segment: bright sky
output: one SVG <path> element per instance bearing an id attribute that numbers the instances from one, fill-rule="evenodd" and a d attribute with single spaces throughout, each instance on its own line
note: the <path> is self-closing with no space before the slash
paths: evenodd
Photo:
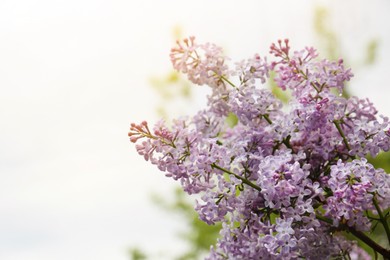
<path id="1" fill-rule="evenodd" d="M 184 248 L 174 234 L 182 227 L 176 218 L 156 208 L 150 201 L 150 193 L 171 194 L 173 182 L 137 155 L 126 137 L 130 122 L 138 122 L 145 119 L 155 123 L 157 95 L 149 85 L 148 78 L 170 72 L 169 50 L 172 45 L 172 29 L 179 25 L 186 34 L 196 35 L 199 41 L 210 41 L 222 46 L 234 60 L 245 58 L 255 53 L 266 54 L 270 43 L 280 38 L 289 38 L 295 48 L 319 44 L 313 33 L 313 16 L 315 7 L 322 4 L 331 11 L 331 22 L 349 62 L 356 65 L 355 76 L 350 86 L 351 91 L 360 96 L 368 96 L 384 114 L 390 115 L 388 76 L 390 69 L 390 2 L 386 0 L 371 0 L 320 1 L 306 0 L 291 1 L 229 0 L 219 1 L 201 0 L 197 1 L 63 0 L 1 0 L 0 5 L 0 192 L 0 260 L 37 260 L 68 259 L 121 260 L 128 259 L 127 249 L 135 245 L 152 252 L 179 252 Z M 364 47 L 372 38 L 379 41 L 379 53 L 376 65 L 369 67 L 362 67 Z M 200 107 L 203 89 L 195 89 L 199 100 L 191 104 L 188 112 Z"/>

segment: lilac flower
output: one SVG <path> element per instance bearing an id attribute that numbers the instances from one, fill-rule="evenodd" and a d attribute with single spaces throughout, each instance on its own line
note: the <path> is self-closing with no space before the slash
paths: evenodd
<path id="1" fill-rule="evenodd" d="M 223 77 L 227 74 L 228 70 L 225 64 L 225 58 L 222 53 L 222 49 L 213 44 L 208 43 L 204 44 L 197 44 L 195 41 L 195 37 L 191 37 L 188 39 L 184 39 L 183 43 L 177 41 L 177 47 L 172 48 L 170 57 L 173 64 L 174 68 L 188 75 L 189 80 L 196 84 L 201 85 L 206 84 L 215 88 L 224 82 L 220 78 Z"/>
<path id="2" fill-rule="evenodd" d="M 368 163 L 365 159 L 344 163 L 339 160 L 337 164 L 331 167 L 330 179 L 328 181 L 328 186 L 334 195 L 327 197 L 327 202 L 324 206 L 325 212 L 325 216 L 332 216 L 337 224 L 341 221 L 347 221 L 348 226 L 354 226 L 359 230 L 368 230 L 370 226 L 368 219 L 363 215 L 364 211 L 374 209 L 374 205 L 372 204 L 373 196 L 372 194 L 374 183 L 373 183 L 376 171 L 372 165 Z"/>
<path id="3" fill-rule="evenodd" d="M 259 54 L 255 54 L 253 58 L 247 60 L 243 60 L 234 64 L 236 65 L 235 69 L 230 73 L 234 76 L 238 76 L 240 81 L 241 85 L 255 84 L 256 79 L 260 79 L 261 83 L 265 83 L 267 78 L 269 77 L 269 66 L 266 58 L 261 58 Z"/>
<path id="4" fill-rule="evenodd" d="M 273 118 L 279 116 L 282 105 L 280 100 L 276 99 L 270 91 L 263 89 L 258 89 L 252 85 L 242 87 L 239 90 L 232 93 L 229 98 L 229 103 L 231 111 L 237 116 L 242 124 L 247 125 L 259 125 L 260 123 L 269 124 L 271 123 Z"/>
<path id="5" fill-rule="evenodd" d="M 208 99 L 208 107 L 191 117 L 175 120 L 169 128 L 162 120 L 151 129 L 146 122 L 131 125 L 129 135 L 139 154 L 156 166 L 168 176 L 180 182 L 185 192 L 198 195 L 195 208 L 201 220 L 211 225 L 221 221 L 223 227 L 218 242 L 211 250 L 207 259 L 295 259 L 367 258 L 366 254 L 354 243 L 345 239 L 339 231 L 346 231 L 368 243 L 371 248 L 385 258 L 390 258 L 390 251 L 363 234 L 376 224 L 383 225 L 390 242 L 390 230 L 385 213 L 390 205 L 390 176 L 381 169 L 376 169 L 364 158 L 369 154 L 374 157 L 379 153 L 390 149 L 390 123 L 387 117 L 377 115 L 377 111 L 369 100 L 352 97 L 348 99 L 334 94 L 334 90 L 342 93 L 346 83 L 353 76 L 350 69 L 344 67 L 343 61 L 318 60 L 316 50 L 312 48 L 292 52 L 288 40 L 272 44 L 270 53 L 276 58 L 271 61 L 256 54 L 253 58 L 236 63 L 233 70 L 229 69 L 221 48 L 213 44 L 197 44 L 193 36 L 177 44 L 171 51 L 171 60 L 175 69 L 187 74 L 189 80 L 198 85 L 209 85 L 212 91 Z M 260 87 L 274 73 L 275 81 L 282 90 L 291 89 L 293 97 L 286 107 L 268 90 Z M 227 117 L 237 118 L 237 122 L 233 124 L 226 123 Z"/>

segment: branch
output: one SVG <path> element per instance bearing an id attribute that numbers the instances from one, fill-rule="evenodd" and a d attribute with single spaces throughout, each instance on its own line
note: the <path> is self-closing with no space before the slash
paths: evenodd
<path id="1" fill-rule="evenodd" d="M 242 182 L 243 183 L 259 191 L 261 191 L 261 188 L 247 179 L 228 170 L 221 167 L 214 163 L 210 165 L 212 166 L 210 167 L 218 169 L 230 175 L 232 175 L 236 177 L 236 178 L 241 180 Z"/>
<path id="2" fill-rule="evenodd" d="M 387 249 L 378 244 L 365 234 L 363 232 L 355 230 L 354 228 L 344 224 L 340 224 L 339 226 L 340 228 L 349 232 L 362 241 L 370 247 L 376 252 L 380 253 L 384 258 L 385 259 L 390 259 L 390 250 Z M 333 221 L 330 219 L 320 215 L 316 215 L 316 218 L 319 220 L 331 225 L 333 224 Z"/>

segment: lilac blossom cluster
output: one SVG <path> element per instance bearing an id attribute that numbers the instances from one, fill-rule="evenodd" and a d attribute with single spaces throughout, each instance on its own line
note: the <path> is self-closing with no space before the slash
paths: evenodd
<path id="1" fill-rule="evenodd" d="M 177 119 L 169 127 L 162 121 L 149 130 L 148 123 L 132 124 L 129 132 L 130 140 L 135 143 L 138 153 L 172 178 L 179 181 L 187 194 L 199 194 L 195 208 L 202 220 L 210 225 L 221 221 L 223 226 L 216 246 L 212 248 L 208 259 L 325 259 L 349 256 L 353 259 L 368 259 L 369 255 L 350 240 L 346 240 L 342 234 L 348 232 L 361 240 L 385 258 L 389 257 L 390 251 L 368 237 L 365 233 L 377 222 L 382 223 L 390 241 L 390 232 L 385 213 L 390 204 L 390 176 L 381 169 L 375 169 L 365 158 L 368 154 L 374 157 L 381 151 L 388 151 L 390 147 L 389 118 L 377 115 L 377 111 L 369 100 L 355 97 L 347 98 L 342 97 L 345 84 L 353 75 L 350 69 L 345 68 L 342 60 L 336 61 L 320 60 L 314 48 L 291 52 L 288 39 L 271 45 L 270 52 L 274 60 L 270 61 L 258 55 L 230 66 L 221 49 L 213 44 L 198 44 L 192 36 L 179 43 L 171 51 L 171 59 L 175 69 L 187 75 L 189 80 L 198 85 L 209 85 L 212 93 L 208 96 L 208 107 L 191 117 Z M 282 90 L 290 90 L 292 98 L 289 104 L 284 104 L 267 89 L 262 87 L 271 76 Z M 229 123 L 232 117 L 236 123 Z"/>

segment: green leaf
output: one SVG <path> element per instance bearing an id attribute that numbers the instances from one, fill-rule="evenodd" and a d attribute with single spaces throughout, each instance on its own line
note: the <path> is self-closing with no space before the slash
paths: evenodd
<path id="1" fill-rule="evenodd" d="M 137 248 L 133 248 L 129 250 L 130 255 L 131 259 L 132 260 L 143 260 L 147 259 L 146 255 L 138 249 Z"/>
<path id="2" fill-rule="evenodd" d="M 226 118 L 225 120 L 229 127 L 232 128 L 237 125 L 238 121 L 238 117 L 233 113 L 231 111 Z"/>
<path id="3" fill-rule="evenodd" d="M 373 64 L 376 61 L 378 48 L 378 40 L 374 39 L 373 39 L 367 44 L 366 55 L 365 63 L 369 65 Z"/>
<path id="4" fill-rule="evenodd" d="M 374 158 L 367 156 L 368 161 L 376 168 L 380 168 L 384 169 L 387 173 L 390 173 L 390 152 L 382 152 Z"/>

